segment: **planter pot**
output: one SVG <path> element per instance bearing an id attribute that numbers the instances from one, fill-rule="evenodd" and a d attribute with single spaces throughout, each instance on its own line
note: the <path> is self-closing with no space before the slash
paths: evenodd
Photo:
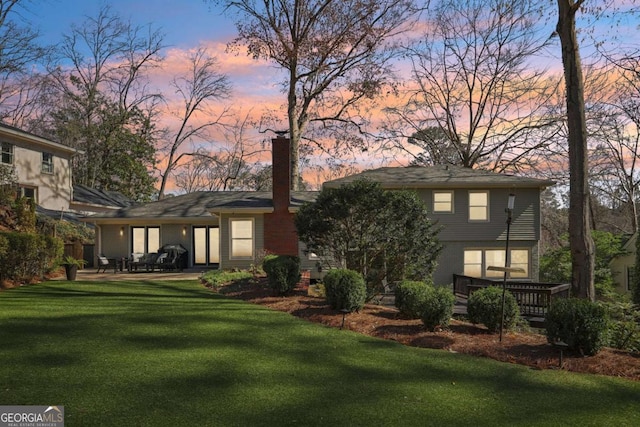
<path id="1" fill-rule="evenodd" d="M 65 265 L 65 269 L 66 275 L 67 280 L 72 281 L 76 280 L 76 275 L 78 270 L 78 266 L 76 265 Z"/>

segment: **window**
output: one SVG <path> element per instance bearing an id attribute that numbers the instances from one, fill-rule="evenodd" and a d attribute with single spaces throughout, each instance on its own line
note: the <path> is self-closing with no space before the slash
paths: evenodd
<path id="1" fill-rule="evenodd" d="M 253 237 L 254 233 L 253 226 L 253 219 L 250 218 L 246 219 L 239 219 L 230 219 L 230 258 L 235 259 L 253 259 L 253 250 L 254 244 Z"/>
<path id="2" fill-rule="evenodd" d="M 153 253 L 158 251 L 160 247 L 160 227 L 132 227 L 132 252 L 137 253 Z"/>
<path id="3" fill-rule="evenodd" d="M 36 204 L 37 202 L 37 187 L 21 186 L 20 186 L 18 190 L 18 194 L 20 197 L 32 199 Z"/>
<path id="4" fill-rule="evenodd" d="M 433 191 L 433 213 L 453 213 L 453 191 Z"/>
<path id="5" fill-rule="evenodd" d="M 489 221 L 489 193 L 486 191 L 469 191 L 469 221 Z"/>
<path id="6" fill-rule="evenodd" d="M 483 266 L 482 257 L 482 250 L 464 250 L 464 275 L 474 277 L 482 277 Z"/>
<path id="7" fill-rule="evenodd" d="M 498 271 L 491 271 L 487 269 L 490 266 L 497 266 L 501 267 L 505 265 L 505 251 L 497 249 L 468 249 L 464 251 L 464 275 L 468 276 L 484 278 L 502 278 L 505 273 Z M 510 249 L 510 266 L 516 268 L 522 268 L 525 273 L 512 273 L 507 276 L 511 278 L 529 278 L 529 249 Z"/>
<path id="8" fill-rule="evenodd" d="M 50 153 L 42 153 L 42 172 L 44 173 L 53 174 L 54 170 L 53 159 L 53 155 Z"/>
<path id="9" fill-rule="evenodd" d="M 3 142 L 2 141 L 1 163 L 6 164 L 13 164 L 14 162 L 14 145 L 9 143 Z"/>

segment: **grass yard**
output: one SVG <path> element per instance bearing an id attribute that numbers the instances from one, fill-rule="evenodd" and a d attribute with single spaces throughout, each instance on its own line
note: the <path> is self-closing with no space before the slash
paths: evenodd
<path id="1" fill-rule="evenodd" d="M 437 350 L 414 348 L 300 320 L 287 314 L 214 294 L 194 281 L 132 282 L 51 282 L 0 292 L 0 405 L 64 405 L 66 426 L 403 426 L 407 425 L 458 426 L 568 426 L 640 426 L 640 383 L 599 376 L 574 374 L 564 371 L 538 371 L 519 366 Z"/>

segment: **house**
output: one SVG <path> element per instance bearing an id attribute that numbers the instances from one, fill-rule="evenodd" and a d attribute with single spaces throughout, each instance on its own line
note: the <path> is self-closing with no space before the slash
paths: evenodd
<path id="1" fill-rule="evenodd" d="M 551 181 L 496 173 L 448 165 L 428 167 L 388 167 L 372 170 L 324 183 L 325 187 L 332 188 L 360 179 L 368 179 L 380 183 L 385 190 L 415 190 L 427 206 L 432 218 L 442 227 L 438 237 L 443 246 L 433 278 L 435 284 L 450 284 L 453 273 L 482 278 L 503 278 L 503 272 L 487 270 L 489 266 L 505 266 L 505 247 L 507 230 L 505 210 L 510 193 L 516 195 L 510 230 L 510 245 L 511 267 L 522 267 L 526 273 L 513 273 L 509 278 L 533 281 L 538 281 L 540 225 L 540 194 L 547 187 L 555 184 Z"/>
<path id="2" fill-rule="evenodd" d="M 290 191 L 289 178 L 290 165 L 289 140 L 283 137 L 273 138 L 273 192 L 197 192 L 163 199 L 159 201 L 96 214 L 85 219 L 96 225 L 96 252 L 111 258 L 126 257 L 135 252 L 146 253 L 155 252 L 165 244 L 179 244 L 188 250 L 188 266 L 202 266 L 221 269 L 246 268 L 255 263 L 266 252 L 301 256 L 303 268 L 313 269 L 316 263 L 298 241 L 293 219 L 294 214 L 304 203 L 315 200 L 318 192 Z M 505 209 L 510 192 L 517 195 L 511 228 L 510 241 L 511 264 L 526 270 L 512 278 L 538 280 L 538 243 L 540 236 L 540 192 L 554 182 L 450 166 L 432 167 L 380 168 L 325 183 L 325 187 L 336 187 L 360 178 L 378 181 L 385 189 L 408 189 L 417 191 L 427 205 L 434 219 L 443 227 L 439 237 L 444 246 L 434 277 L 435 284 L 449 284 L 454 273 L 480 277 L 499 277 L 500 273 L 489 271 L 487 266 L 504 266 L 504 251 L 506 236 Z"/>
<path id="3" fill-rule="evenodd" d="M 273 192 L 231 191 L 197 192 L 171 197 L 158 201 L 95 214 L 84 219 L 96 225 L 96 253 L 117 259 L 129 257 L 133 253 L 152 253 L 168 244 L 179 244 L 188 250 L 188 267 L 197 266 L 225 269 L 247 268 L 267 252 L 271 253 L 297 255 L 306 258 L 299 245 L 293 219 L 295 213 L 303 203 L 315 199 L 317 192 L 290 192 L 290 166 L 289 139 L 280 137 L 273 140 Z M 303 266 L 315 265 L 315 261 L 308 261 Z"/>
<path id="4" fill-rule="evenodd" d="M 633 283 L 632 280 L 632 276 L 634 271 L 636 258 L 636 249 L 637 233 L 633 233 L 624 244 L 623 247 L 624 255 L 617 256 L 610 261 L 610 267 L 616 287 L 617 292 L 629 294 L 632 290 Z"/>
<path id="5" fill-rule="evenodd" d="M 21 130 L 17 128 L 0 123 L 0 133 L 1 153 L 0 164 L 12 167 L 17 178 L 18 192 L 23 196 L 32 198 L 40 208 L 52 211 L 69 211 L 73 192 L 70 162 L 73 155 L 77 153 L 76 149 L 63 145 Z"/>
<path id="6" fill-rule="evenodd" d="M 70 209 L 77 213 L 86 215 L 94 213 L 111 211 L 134 205 L 134 202 L 129 198 L 118 192 L 92 188 L 85 185 L 75 184 L 73 187 L 73 196 L 70 202 Z"/>

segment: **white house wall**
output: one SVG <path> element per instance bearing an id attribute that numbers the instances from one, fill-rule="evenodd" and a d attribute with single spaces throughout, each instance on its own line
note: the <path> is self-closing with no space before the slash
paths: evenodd
<path id="1" fill-rule="evenodd" d="M 61 153 L 54 150 L 49 150 L 37 151 L 20 145 L 12 141 L 6 140 L 14 145 L 14 165 L 19 185 L 37 187 L 38 197 L 38 204 L 46 209 L 57 210 L 69 210 L 69 205 L 72 195 L 71 172 L 70 166 L 68 158 L 61 157 Z M 53 154 L 53 165 L 54 170 L 53 174 L 42 173 L 42 152 L 44 151 Z"/>

